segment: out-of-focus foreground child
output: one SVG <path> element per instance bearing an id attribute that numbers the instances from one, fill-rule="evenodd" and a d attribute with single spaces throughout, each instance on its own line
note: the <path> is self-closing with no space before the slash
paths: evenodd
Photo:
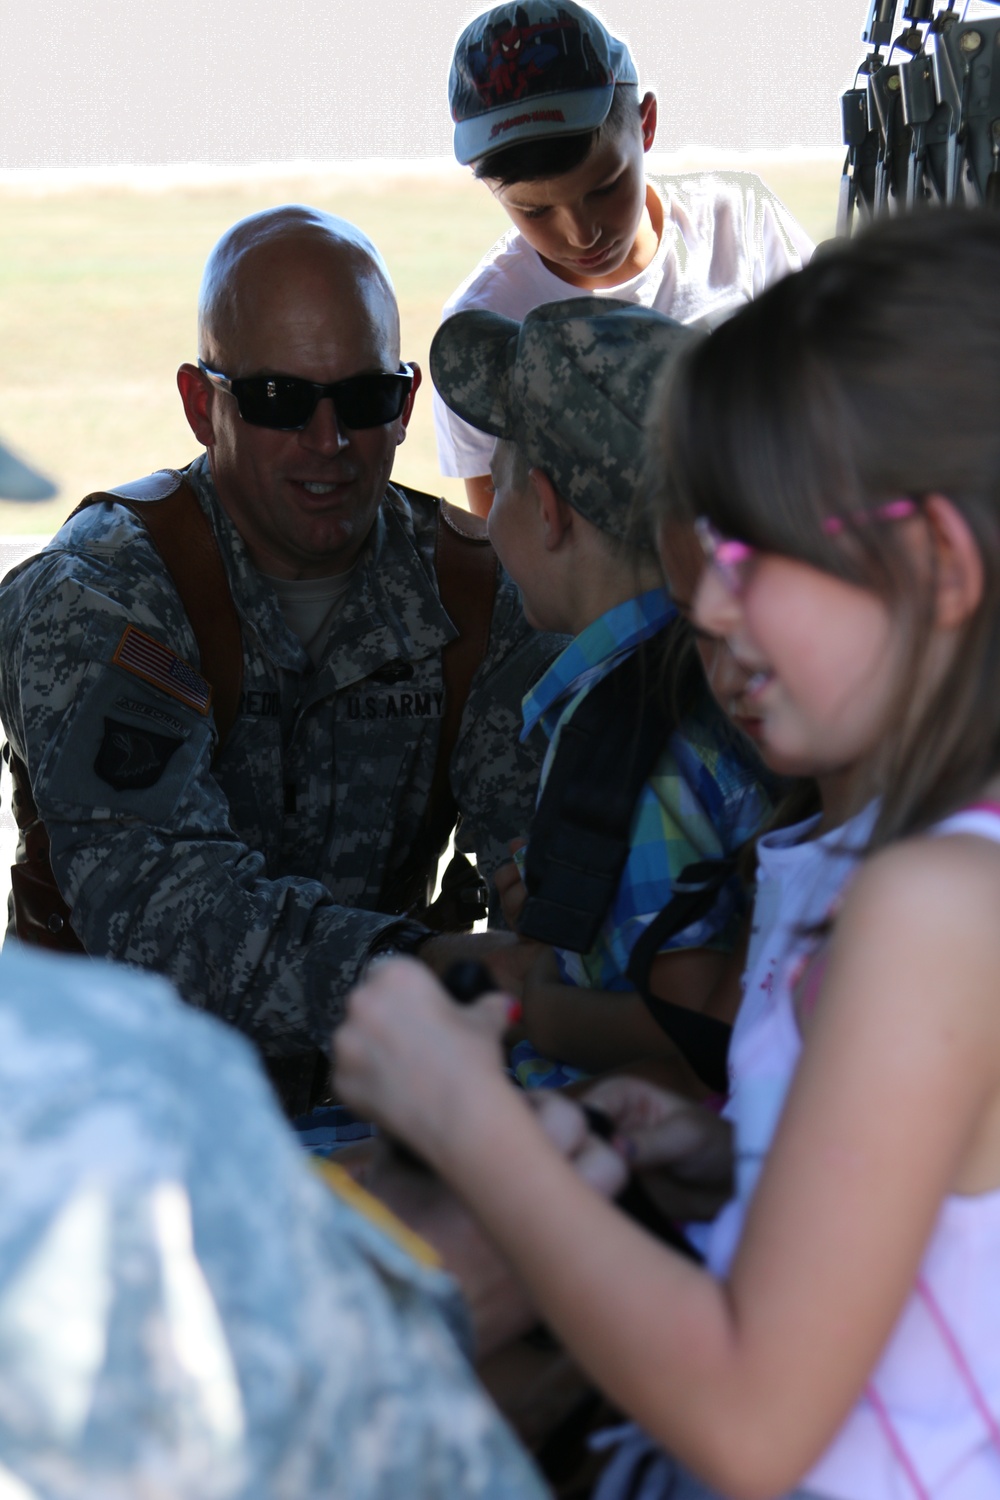
<path id="1" fill-rule="evenodd" d="M 993 1500 L 1000 1492 L 1000 846 L 1000 221 L 981 212 L 947 210 L 882 223 L 780 284 L 690 352 L 666 402 L 671 516 L 697 517 L 710 563 L 696 599 L 696 618 L 724 636 L 749 670 L 763 750 L 788 769 L 820 771 L 844 818 L 877 801 L 874 825 L 854 878 L 821 925 L 789 932 L 771 987 L 730 1049 L 737 1150 L 746 1153 L 736 1192 L 709 1233 L 704 1270 L 660 1246 L 569 1178 L 498 1067 L 499 998 L 461 1015 L 414 965 L 395 964 L 357 995 L 337 1045 L 342 1093 L 413 1141 L 463 1195 L 519 1270 L 550 1324 L 621 1406 L 714 1493 L 745 1500 L 803 1491 L 840 1500 Z M 676 1463 L 664 1461 L 661 1495 L 705 1493 L 672 1487 Z"/>
<path id="2" fill-rule="evenodd" d="M 442 317 L 477 307 L 520 320 L 535 306 L 570 296 L 606 295 L 663 312 L 686 324 L 699 320 L 713 323 L 808 258 L 813 246 L 786 208 L 755 175 L 743 172 L 693 172 L 647 179 L 643 162 L 657 131 L 657 100 L 651 91 L 639 98 L 637 70 L 625 42 L 610 34 L 596 14 L 571 0 L 508 0 L 471 20 L 456 43 L 448 85 L 456 158 L 483 180 L 512 221 L 512 228 L 495 244 L 447 302 Z M 492 500 L 489 439 L 434 398 L 434 416 L 442 474 L 464 477 L 471 509 L 485 516 Z"/>
<path id="3" fill-rule="evenodd" d="M 438 331 L 431 349 L 432 377 L 449 407 L 497 441 L 491 468 L 497 495 L 487 525 L 500 559 L 518 586 L 529 623 L 575 637 L 524 700 L 524 737 L 540 722 L 550 739 L 527 857 L 528 902 L 520 928 L 556 946 L 526 978 L 523 995 L 525 1037 L 513 1049 L 518 1078 L 527 1085 L 564 1083 L 569 1075 L 549 1059 L 594 1072 L 643 1057 L 676 1058 L 676 1051 L 636 990 L 648 986 L 658 999 L 697 1011 L 708 999 L 740 931 L 746 900 L 733 869 L 703 911 L 679 922 L 638 980 L 628 973 L 636 945 L 670 899 L 680 873 L 699 862 L 726 860 L 756 831 L 771 808 L 765 772 L 749 742 L 736 732 L 710 694 L 690 630 L 665 591 L 652 537 L 629 528 L 642 476 L 643 427 L 655 377 L 698 335 L 654 311 L 606 299 L 583 298 L 537 307 L 521 323 L 482 310 L 458 314 Z"/>

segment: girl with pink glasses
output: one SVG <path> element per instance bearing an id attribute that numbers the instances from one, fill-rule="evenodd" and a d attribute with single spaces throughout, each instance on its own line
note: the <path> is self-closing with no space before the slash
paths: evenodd
<path id="1" fill-rule="evenodd" d="M 818 777 L 841 865 L 822 902 L 768 928 L 769 954 L 757 953 L 730 1052 L 736 1192 L 701 1238 L 701 1266 L 651 1239 L 566 1168 L 500 1070 L 501 996 L 459 1013 L 416 962 L 388 963 L 359 991 L 337 1040 L 338 1085 L 346 1100 L 412 1142 L 473 1208 L 531 1290 L 546 1321 L 649 1439 L 631 1434 L 598 1493 L 762 1500 L 793 1494 L 847 1500 L 998 1500 L 1000 1481 L 1000 219 L 973 211 L 945 210 L 881 224 L 774 287 L 693 349 L 661 397 L 654 436 L 664 528 L 696 520 L 707 560 L 694 603 L 696 624 L 724 640 L 747 672 L 759 746 L 775 769 Z M 600 1084 L 593 1097 L 616 1118 L 622 1158 L 644 1159 L 691 1117 L 640 1085 Z"/>

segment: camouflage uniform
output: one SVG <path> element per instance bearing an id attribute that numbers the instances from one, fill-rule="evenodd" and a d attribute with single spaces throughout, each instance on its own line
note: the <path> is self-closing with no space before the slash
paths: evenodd
<path id="1" fill-rule="evenodd" d="M 0 1141 L 0 1492 L 55 1500 L 132 1500 L 143 1494 L 210 1500 L 542 1500 L 545 1490 L 528 1460 L 478 1386 L 463 1350 L 464 1312 L 451 1278 L 404 1250 L 405 1231 L 373 1222 L 355 1203 L 327 1192 L 277 1115 L 273 1099 L 244 1041 L 216 1023 L 181 1006 L 163 980 L 101 963 L 47 956 L 9 946 L 0 959 Z"/>
<path id="2" fill-rule="evenodd" d="M 0 591 L 0 710 L 12 747 L 27 765 L 36 803 L 50 834 L 53 871 L 88 953 L 115 957 L 168 975 L 185 997 L 249 1033 L 270 1057 L 291 1056 L 326 1042 L 346 992 L 373 946 L 388 942 L 401 923 L 375 911 L 386 877 L 398 868 L 422 821 L 434 768 L 442 702 L 441 647 L 456 633 L 437 596 L 433 567 L 436 507 L 389 488 L 316 671 L 214 493 L 206 457 L 186 471 L 216 533 L 243 629 L 244 669 L 241 712 L 215 767 L 213 720 L 184 700 L 183 670 L 175 693 L 112 661 L 130 625 L 196 666 L 197 647 L 177 594 L 141 524 L 122 506 L 96 506 L 69 520 L 46 549 L 10 576 Z M 491 872 L 506 854 L 506 841 L 528 825 L 538 773 L 538 756 L 517 743 L 522 693 L 561 644 L 528 629 L 513 584 L 501 574 L 486 660 L 475 676 L 451 767 L 451 782 L 462 819 L 460 841 Z"/>

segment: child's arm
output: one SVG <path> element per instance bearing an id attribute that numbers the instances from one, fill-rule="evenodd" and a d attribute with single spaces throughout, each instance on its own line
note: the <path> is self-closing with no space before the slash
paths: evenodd
<path id="1" fill-rule="evenodd" d="M 441 1179 L 407 1161 L 384 1138 L 364 1142 L 364 1157 L 355 1157 L 352 1175 L 375 1198 L 374 1210 L 386 1209 L 439 1256 L 443 1265 L 459 1283 L 472 1325 L 477 1361 L 487 1357 L 538 1323 L 537 1315 L 523 1287 L 465 1207 Z M 531 1100 L 538 1124 L 563 1158 L 603 1196 L 611 1197 L 622 1188 L 627 1172 L 620 1157 L 607 1145 L 590 1137 L 580 1112 L 560 1091 L 538 1090 Z M 333 1167 L 343 1167 L 343 1155 L 338 1151 Z"/>
<path id="2" fill-rule="evenodd" d="M 495 872 L 494 880 L 506 924 L 512 931 L 516 931 L 521 913 L 527 898 L 527 891 L 516 859 L 512 858 L 500 865 Z M 528 842 L 524 835 L 510 841 L 509 846 L 512 856 Z"/>
<path id="3" fill-rule="evenodd" d="M 594 1074 L 647 1057 L 672 1062 L 680 1057 L 677 1047 L 655 1020 L 640 995 L 633 991 L 599 991 L 561 983 L 551 950 L 542 951 L 526 978 L 523 993 L 523 1033 L 539 1052 Z M 651 973 L 651 988 L 663 998 L 701 1010 L 725 971 L 728 956 L 708 949 L 692 949 L 658 955 Z M 692 1088 L 703 1093 L 692 1073 Z"/>
<path id="4" fill-rule="evenodd" d="M 827 1445 L 863 1387 L 907 1296 L 944 1194 L 983 1190 L 1000 1185 L 1000 923 L 1000 853 L 978 840 L 925 840 L 876 856 L 859 877 L 844 908 L 800 1067 L 728 1281 L 721 1283 L 656 1244 L 572 1176 L 498 1070 L 496 1041 L 485 1026 L 495 1001 L 476 1014 L 455 1014 L 420 970 L 386 965 L 378 986 L 358 995 L 338 1039 L 338 1084 L 353 1105 L 372 1111 L 417 1145 L 464 1196 L 528 1285 L 549 1323 L 616 1401 L 705 1478 L 736 1498 L 772 1495 L 793 1485 Z"/>

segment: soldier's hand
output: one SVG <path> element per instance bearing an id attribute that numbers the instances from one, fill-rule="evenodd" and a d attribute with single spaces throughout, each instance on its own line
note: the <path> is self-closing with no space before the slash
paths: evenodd
<path id="1" fill-rule="evenodd" d="M 456 962 L 471 960 L 482 962 L 492 973 L 499 989 L 520 998 L 522 994 L 526 975 L 538 956 L 540 944 L 520 940 L 513 932 L 488 931 L 482 933 L 460 934 L 436 934 L 421 943 L 417 957 L 438 975 L 442 975 Z"/>

